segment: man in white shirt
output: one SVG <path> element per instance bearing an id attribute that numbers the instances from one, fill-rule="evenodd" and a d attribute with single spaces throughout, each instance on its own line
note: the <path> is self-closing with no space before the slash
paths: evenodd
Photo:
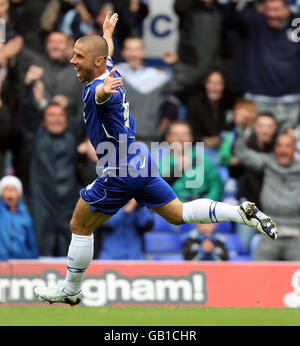
<path id="1" fill-rule="evenodd" d="M 146 53 L 142 39 L 138 37 L 130 37 L 125 40 L 122 53 L 125 62 L 118 64 L 117 68 L 123 78 L 123 82 L 127 93 L 127 98 L 130 102 L 132 115 L 134 114 L 136 122 L 136 133 L 138 139 L 145 142 L 159 140 L 157 131 L 160 118 L 160 107 L 170 79 L 170 72 L 152 67 L 148 67 L 143 64 L 146 57 Z"/>

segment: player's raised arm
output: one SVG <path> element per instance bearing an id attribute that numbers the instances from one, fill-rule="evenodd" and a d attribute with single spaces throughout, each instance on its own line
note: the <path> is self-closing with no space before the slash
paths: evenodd
<path id="1" fill-rule="evenodd" d="M 104 20 L 103 27 L 103 37 L 107 42 L 109 49 L 109 56 L 112 57 L 113 55 L 114 50 L 113 35 L 118 19 L 118 15 L 119 14 L 115 13 L 113 15 L 111 11 L 108 11 L 106 15 L 105 22 Z"/>
<path id="2" fill-rule="evenodd" d="M 105 79 L 103 84 L 98 85 L 96 88 L 96 99 L 98 104 L 104 103 L 109 99 L 112 94 L 118 94 L 118 90 L 114 90 L 122 85 L 122 78 L 119 77 L 115 78 L 113 76 L 116 71 L 116 68 L 113 68 Z"/>

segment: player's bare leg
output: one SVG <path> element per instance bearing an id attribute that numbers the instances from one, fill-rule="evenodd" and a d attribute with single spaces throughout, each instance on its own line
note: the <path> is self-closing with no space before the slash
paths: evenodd
<path id="1" fill-rule="evenodd" d="M 36 295 L 40 300 L 49 302 L 50 303 L 66 303 L 72 305 L 78 304 L 81 300 L 81 286 L 85 272 L 91 262 L 93 257 L 94 241 L 92 231 L 110 218 L 110 215 L 107 215 L 100 212 L 93 212 L 88 204 L 81 198 L 80 198 L 74 211 L 70 225 L 72 233 L 72 238 L 68 253 L 67 264 L 67 272 L 66 277 L 62 285 L 58 285 L 51 287 L 36 287 L 34 290 Z"/>
<path id="2" fill-rule="evenodd" d="M 71 230 L 73 234 L 88 236 L 92 235 L 92 231 L 99 226 L 108 220 L 112 216 L 99 212 L 93 212 L 89 204 L 81 198 L 79 199 L 73 213 L 73 216 L 70 223 Z"/>
<path id="3" fill-rule="evenodd" d="M 244 202 L 239 206 L 233 206 L 226 203 L 214 201 L 209 199 L 200 199 L 189 202 L 182 203 L 178 198 L 160 207 L 155 207 L 151 209 L 163 217 L 170 223 L 179 225 L 185 223 L 209 223 L 230 222 L 234 222 L 246 225 L 258 231 L 267 237 L 272 239 L 276 239 L 278 234 L 275 223 L 266 215 L 257 208 L 254 203 L 248 202 Z"/>
<path id="4" fill-rule="evenodd" d="M 183 203 L 177 198 L 172 201 L 162 206 L 158 207 L 152 207 L 151 209 L 157 213 L 161 216 L 167 221 L 172 224 L 179 225 L 185 223 L 182 217 L 183 213 Z"/>

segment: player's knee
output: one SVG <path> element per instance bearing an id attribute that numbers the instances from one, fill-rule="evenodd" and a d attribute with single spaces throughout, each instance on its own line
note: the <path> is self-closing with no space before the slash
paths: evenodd
<path id="1" fill-rule="evenodd" d="M 70 228 L 72 233 L 76 233 L 76 232 L 79 228 L 77 223 L 73 217 L 70 222 Z"/>
<path id="2" fill-rule="evenodd" d="M 74 217 L 73 217 L 70 222 L 70 228 L 72 233 L 80 235 L 85 235 L 87 232 L 88 234 L 88 230 L 83 227 L 78 223 Z"/>
<path id="3" fill-rule="evenodd" d="M 184 224 L 184 219 L 183 221 L 182 216 L 178 215 L 170 217 L 166 220 L 170 223 L 174 225 L 180 225 Z"/>

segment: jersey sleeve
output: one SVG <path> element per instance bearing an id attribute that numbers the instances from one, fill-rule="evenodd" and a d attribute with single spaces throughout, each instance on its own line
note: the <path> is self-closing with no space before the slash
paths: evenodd
<path id="1" fill-rule="evenodd" d="M 112 57 L 107 57 L 106 67 L 108 71 L 111 71 L 114 66 L 114 63 L 112 59 L 110 58 Z"/>

